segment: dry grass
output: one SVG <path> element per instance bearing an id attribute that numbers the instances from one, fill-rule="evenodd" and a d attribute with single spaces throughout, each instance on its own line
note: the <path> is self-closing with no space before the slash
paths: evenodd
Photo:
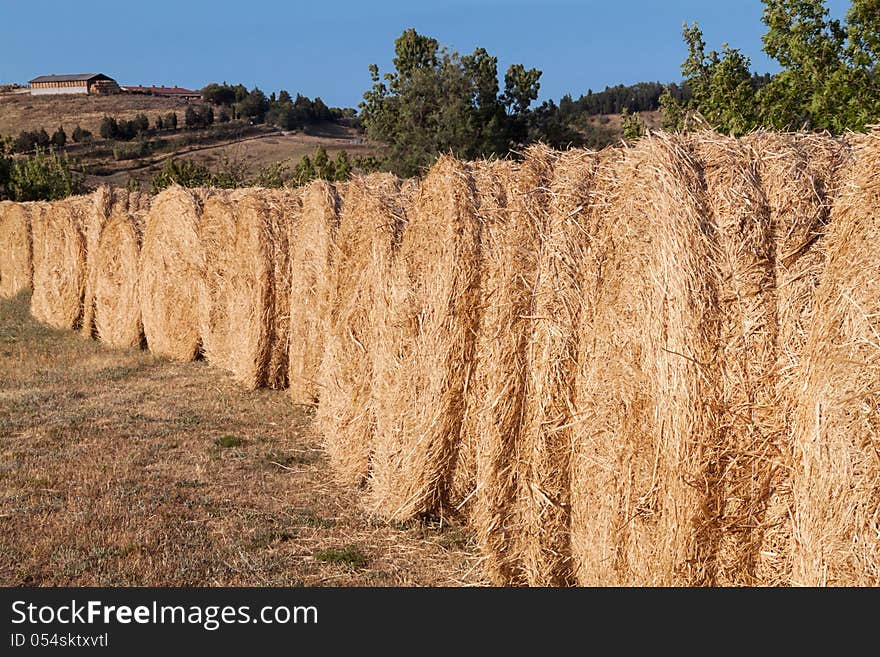
<path id="1" fill-rule="evenodd" d="M 0 254 L 0 297 L 12 298 L 22 291 L 31 289 L 33 276 L 31 227 L 30 214 L 35 204 L 4 201 L 0 203 Z"/>
<path id="2" fill-rule="evenodd" d="M 877 244 L 880 234 L 880 133 L 875 132 L 858 146 L 854 165 L 832 210 L 827 236 L 827 263 L 821 278 L 802 364 L 803 378 L 795 416 L 793 437 L 794 467 L 792 477 L 793 516 L 792 582 L 800 585 L 880 586 L 880 382 L 880 283 Z"/>
<path id="3" fill-rule="evenodd" d="M 449 515 L 449 491 L 460 441 L 465 408 L 465 395 L 473 359 L 474 337 L 479 317 L 475 311 L 479 288 L 479 229 L 473 180 L 466 166 L 445 155 L 430 169 L 406 215 L 406 224 L 399 251 L 393 261 L 387 298 L 380 297 L 375 325 L 379 332 L 373 346 L 374 367 L 373 394 L 376 425 L 370 477 L 369 506 L 388 520 L 406 520 L 417 517 L 441 517 Z"/>
<path id="4" fill-rule="evenodd" d="M 199 355 L 201 345 L 197 312 L 199 284 L 204 271 L 204 254 L 198 234 L 198 229 L 205 193 L 174 186 L 154 197 L 145 224 L 139 264 L 140 277 L 139 290 L 143 326 L 149 348 L 154 354 L 184 361 L 193 360 Z"/>
<path id="5" fill-rule="evenodd" d="M 18 586 L 450 586 L 482 584 L 473 542 L 463 529 L 415 524 L 393 527 L 375 522 L 359 510 L 357 489 L 332 483 L 320 437 L 312 431 L 311 416 L 291 404 L 285 393 L 266 389 L 246 393 L 227 375 L 202 362 L 169 362 L 139 350 L 108 350 L 99 343 L 41 326 L 28 317 L 27 295 L 0 301 L 0 460 L 0 585 Z"/>

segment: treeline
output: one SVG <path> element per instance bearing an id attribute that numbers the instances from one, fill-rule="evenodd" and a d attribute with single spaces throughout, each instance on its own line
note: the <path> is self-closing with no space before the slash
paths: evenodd
<path id="1" fill-rule="evenodd" d="M 209 83 L 201 90 L 203 101 L 223 108 L 222 112 L 230 112 L 233 119 L 240 118 L 247 119 L 255 123 L 267 123 L 288 130 L 301 129 L 314 123 L 352 118 L 357 114 L 354 108 L 329 108 L 319 96 L 313 100 L 298 93 L 294 99 L 288 91 L 281 89 L 276 96 L 274 91 L 268 96 L 256 86 L 249 91 L 243 84 L 231 85 L 224 83 Z"/>
<path id="2" fill-rule="evenodd" d="M 696 23 L 684 26 L 683 35 L 689 54 L 682 66 L 682 73 L 691 92 L 691 99 L 678 99 L 669 94 L 662 97 L 665 128 L 686 129 L 694 125 L 708 124 L 724 133 L 740 135 L 760 127 L 782 130 L 808 129 L 839 134 L 847 130 L 860 131 L 880 118 L 880 6 L 876 0 L 853 0 L 844 22 L 831 17 L 824 0 L 763 0 L 762 21 L 767 29 L 763 39 L 763 51 L 780 65 L 781 71 L 771 77 L 757 78 L 752 71 L 750 59 L 740 51 L 725 44 L 720 52 L 707 49 L 702 32 Z"/>
<path id="3" fill-rule="evenodd" d="M 620 114 L 625 110 L 631 113 L 658 110 L 660 106 L 660 98 L 667 89 L 674 97 L 683 102 L 689 102 L 691 95 L 688 85 L 666 84 L 658 82 L 640 82 L 633 85 L 618 85 L 606 87 L 604 91 L 594 93 L 592 89 L 575 100 L 568 94 L 560 98 L 559 109 L 561 116 L 568 118 L 575 118 L 582 115 Z"/>

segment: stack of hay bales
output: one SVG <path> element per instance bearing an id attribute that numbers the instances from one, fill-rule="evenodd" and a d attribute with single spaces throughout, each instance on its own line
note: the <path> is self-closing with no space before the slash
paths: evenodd
<path id="1" fill-rule="evenodd" d="M 287 313 L 283 306 L 289 298 L 289 263 L 287 259 L 288 228 L 284 223 L 286 214 L 278 207 L 284 200 L 266 190 L 245 189 L 216 194 L 205 201 L 198 227 L 198 235 L 204 264 L 203 275 L 197 278 L 197 313 L 200 338 L 205 357 L 211 363 L 231 372 L 234 378 L 248 390 L 263 386 L 282 387 L 286 381 L 286 359 L 273 367 L 273 354 L 287 353 L 286 335 L 275 335 L 280 323 L 278 315 Z"/>
<path id="2" fill-rule="evenodd" d="M 94 207 L 93 196 L 84 195 L 38 205 L 40 211 L 31 213 L 33 256 L 33 294 L 31 300 L 31 312 L 36 319 L 54 328 L 63 329 L 78 329 L 81 325 L 86 277 L 86 227 Z"/>
<path id="3" fill-rule="evenodd" d="M 94 320 L 98 338 L 110 347 L 129 348 L 142 346 L 144 342 L 143 327 L 139 289 L 139 261 L 146 211 L 140 195 L 132 194 L 127 203 L 117 202 L 112 206 L 91 259 L 93 270 Z"/>
<path id="4" fill-rule="evenodd" d="M 597 230 L 591 255 L 602 267 L 588 293 L 595 296 L 580 325 L 580 362 L 575 384 L 578 423 L 573 440 L 571 491 L 572 558 L 575 575 L 581 585 L 699 585 L 713 582 L 713 553 L 706 533 L 711 530 L 712 511 L 704 508 L 706 475 L 712 469 L 718 432 L 717 307 L 712 270 L 713 246 L 701 171 L 679 137 L 651 136 L 597 170 L 595 210 L 605 214 Z"/>
<path id="5" fill-rule="evenodd" d="M 812 312 L 812 321 L 802 361 L 802 386 L 794 419 L 792 489 L 793 513 L 792 583 L 806 585 L 880 586 L 880 374 L 880 251 L 876 248 L 880 235 L 880 132 L 876 132 L 857 146 L 854 165 L 833 207 L 826 239 L 827 260 Z"/>
<path id="6" fill-rule="evenodd" d="M 316 426 L 323 436 L 336 479 L 346 483 L 362 483 L 369 473 L 372 441 L 375 427 L 375 416 L 372 396 L 374 355 L 377 348 L 376 337 L 377 313 L 383 310 L 377 299 L 389 278 L 393 255 L 398 245 L 405 220 L 400 205 L 400 181 L 392 174 L 375 174 L 355 178 L 346 185 L 336 240 L 331 249 L 333 266 L 327 280 L 329 298 L 333 300 L 327 320 L 323 354 L 318 373 L 320 400 L 316 415 Z"/>
<path id="7" fill-rule="evenodd" d="M 39 211 L 39 203 L 15 203 L 3 200 L 0 204 L 0 297 L 14 298 L 21 291 L 31 289 L 33 272 L 32 261 L 31 213 Z"/>
<path id="8" fill-rule="evenodd" d="M 209 192 L 172 186 L 154 197 L 145 220 L 139 263 L 139 293 L 144 333 L 150 350 L 157 355 L 183 361 L 191 361 L 199 355 L 201 344 L 199 333 L 198 308 L 199 290 L 205 269 L 204 253 L 198 231 L 204 199 L 210 196 Z"/>
<path id="9" fill-rule="evenodd" d="M 370 507 L 391 521 L 444 514 L 449 505 L 449 495 L 465 412 L 466 390 L 471 370 L 478 316 L 480 225 L 477 216 L 474 183 L 467 166 L 445 155 L 428 172 L 408 215 L 398 255 L 393 261 L 387 305 L 383 304 L 386 316 L 378 319 L 379 338 L 374 342 L 374 389 L 376 425 L 370 482 Z"/>
<path id="10" fill-rule="evenodd" d="M 332 264 L 333 247 L 339 223 L 340 197 L 335 186 L 324 181 L 314 181 L 302 189 L 299 221 L 292 230 L 290 237 L 291 276 L 289 346 L 289 392 L 294 403 L 315 405 L 319 398 L 317 376 L 323 350 L 331 304 L 329 280 Z"/>

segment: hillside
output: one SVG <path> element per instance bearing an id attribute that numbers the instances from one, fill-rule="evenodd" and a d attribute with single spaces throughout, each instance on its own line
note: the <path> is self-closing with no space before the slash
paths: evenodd
<path id="1" fill-rule="evenodd" d="M 199 101 L 186 101 L 179 99 L 139 95 L 121 94 L 109 96 L 32 96 L 25 94 L 0 94 L 0 135 L 18 135 L 21 131 L 45 129 L 50 134 L 61 125 L 69 135 L 77 124 L 97 136 L 103 116 L 107 115 L 130 120 L 138 114 L 145 114 L 152 124 L 157 116 L 173 111 L 177 112 L 181 125 L 186 107 L 191 104 L 200 105 Z"/>

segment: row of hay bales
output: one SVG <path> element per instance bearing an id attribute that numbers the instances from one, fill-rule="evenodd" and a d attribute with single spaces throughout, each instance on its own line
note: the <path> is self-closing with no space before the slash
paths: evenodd
<path id="1" fill-rule="evenodd" d="M 442 516 L 472 526 L 491 582 L 506 585 L 880 585 L 880 215 L 880 134 L 842 138 L 757 133 L 739 140 L 703 133 L 685 136 L 654 135 L 626 148 L 559 152 L 532 146 L 520 161 L 460 162 L 445 156 L 418 182 L 379 173 L 336 185 L 320 182 L 298 190 L 167 190 L 151 199 L 108 190 L 62 202 L 0 205 L 0 294 L 8 296 L 32 284 L 33 316 L 58 328 L 77 328 L 114 346 L 145 345 L 159 355 L 187 361 L 202 355 L 248 388 L 288 386 L 293 402 L 314 405 L 335 477 L 362 486 L 365 507 L 389 521 Z"/>

